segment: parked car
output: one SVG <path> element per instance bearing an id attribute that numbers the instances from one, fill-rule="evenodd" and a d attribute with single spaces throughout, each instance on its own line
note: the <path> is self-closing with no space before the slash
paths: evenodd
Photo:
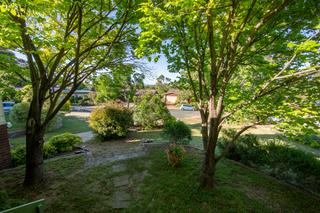
<path id="1" fill-rule="evenodd" d="M 8 114 L 12 108 L 15 103 L 13 102 L 3 102 L 3 109 L 5 114 Z"/>
<path id="2" fill-rule="evenodd" d="M 183 110 L 190 111 L 195 111 L 195 108 L 191 105 L 187 104 L 183 104 L 180 106 L 180 110 L 182 110 L 185 111 Z"/>

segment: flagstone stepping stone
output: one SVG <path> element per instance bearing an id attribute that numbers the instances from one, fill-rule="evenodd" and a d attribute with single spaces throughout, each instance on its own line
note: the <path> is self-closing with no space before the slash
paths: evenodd
<path id="1" fill-rule="evenodd" d="M 112 166 L 112 171 L 115 173 L 122 172 L 126 171 L 126 166 L 123 164 L 116 164 Z"/>
<path id="2" fill-rule="evenodd" d="M 121 176 L 117 176 L 113 178 L 113 183 L 115 187 L 117 187 L 124 186 L 129 184 L 129 177 L 128 175 L 125 175 Z"/>
<path id="3" fill-rule="evenodd" d="M 112 207 L 116 209 L 127 208 L 128 208 L 129 205 L 131 200 L 131 195 L 125 191 L 116 191 L 113 195 L 112 203 Z"/>

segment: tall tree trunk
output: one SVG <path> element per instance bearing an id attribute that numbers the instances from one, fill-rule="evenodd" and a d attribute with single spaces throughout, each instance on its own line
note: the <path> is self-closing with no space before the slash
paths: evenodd
<path id="1" fill-rule="evenodd" d="M 201 131 L 203 146 L 204 150 L 207 150 L 208 144 L 208 117 L 205 113 L 205 110 L 200 108 L 199 111 L 200 111 L 201 119 Z"/>
<path id="2" fill-rule="evenodd" d="M 200 184 L 202 188 L 213 188 L 215 184 L 215 179 L 214 181 L 215 173 L 215 166 L 216 166 L 214 150 L 213 151 L 212 146 L 208 146 L 208 148 L 206 151 L 203 167 L 202 175 L 201 176 L 201 180 Z"/>
<path id="3" fill-rule="evenodd" d="M 33 185 L 42 182 L 44 178 L 43 163 L 43 158 L 44 128 L 41 127 L 41 110 L 33 104 L 31 104 L 30 109 L 28 116 L 26 128 L 26 161 L 25 176 L 24 185 L 27 186 Z"/>

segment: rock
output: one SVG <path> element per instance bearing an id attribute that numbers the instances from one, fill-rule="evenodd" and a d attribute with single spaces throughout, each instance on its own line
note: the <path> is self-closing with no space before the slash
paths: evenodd
<path id="1" fill-rule="evenodd" d="M 124 175 L 122 176 L 118 176 L 113 178 L 113 183 L 115 187 L 117 187 L 124 186 L 129 184 L 129 177 L 128 175 Z"/>
<path id="2" fill-rule="evenodd" d="M 112 170 L 114 173 L 121 172 L 125 171 L 126 170 L 126 166 L 123 164 L 117 164 L 112 166 Z"/>
<path id="3" fill-rule="evenodd" d="M 144 138 L 143 143 L 153 143 L 155 141 L 152 139 L 145 139 Z"/>
<path id="4" fill-rule="evenodd" d="M 116 209 L 128 208 L 128 207 L 130 203 L 131 197 L 131 195 L 125 191 L 116 191 L 113 196 L 112 203 L 112 207 Z"/>

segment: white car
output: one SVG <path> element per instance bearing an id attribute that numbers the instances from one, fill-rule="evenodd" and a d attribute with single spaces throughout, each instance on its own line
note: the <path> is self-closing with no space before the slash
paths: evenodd
<path id="1" fill-rule="evenodd" d="M 195 108 L 191 105 L 187 104 L 183 104 L 180 106 L 180 110 L 182 110 L 185 111 L 183 110 L 188 111 L 195 111 Z"/>

